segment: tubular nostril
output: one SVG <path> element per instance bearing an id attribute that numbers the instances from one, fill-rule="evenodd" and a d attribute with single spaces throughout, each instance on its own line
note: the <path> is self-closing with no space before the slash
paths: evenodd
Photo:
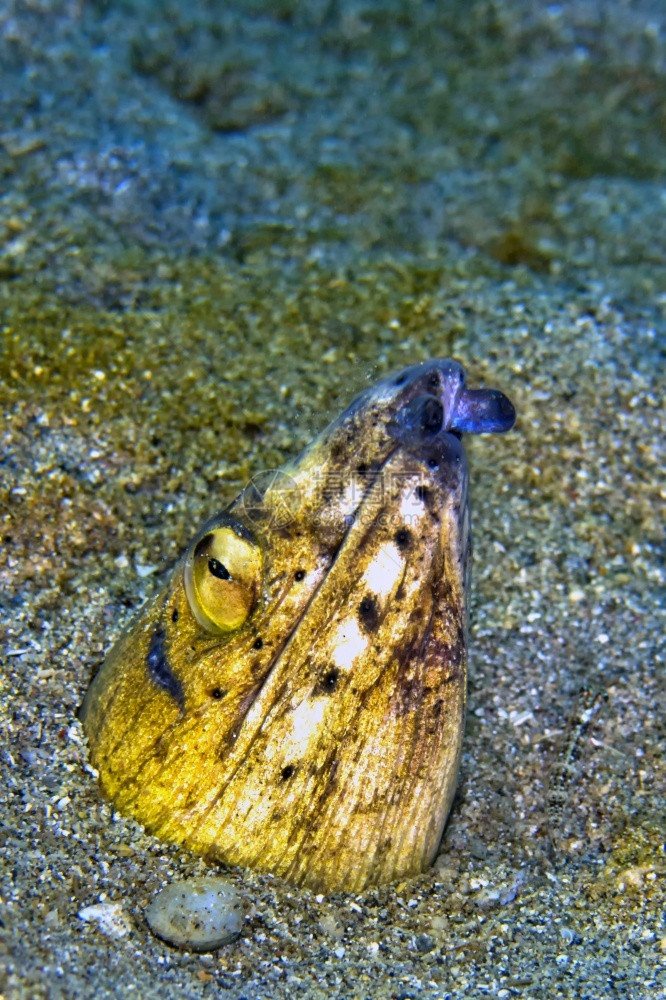
<path id="1" fill-rule="evenodd" d="M 462 432 L 475 433 L 501 433 L 510 429 L 513 425 L 516 414 L 512 403 L 500 391 L 489 389 L 471 390 L 467 389 L 462 392 L 457 401 L 453 418 L 452 427 Z"/>

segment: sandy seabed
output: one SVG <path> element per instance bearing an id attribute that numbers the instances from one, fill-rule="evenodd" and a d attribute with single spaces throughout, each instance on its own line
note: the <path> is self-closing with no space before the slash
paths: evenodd
<path id="1" fill-rule="evenodd" d="M 663 393 L 666 265 L 666 33 L 659 2 L 534 4 L 284 3 L 200 4 L 8 3 L 0 12 L 0 303 L 2 323 L 2 404 L 0 599 L 3 606 L 0 892 L 0 987 L 5 998 L 153 997 L 306 998 L 666 997 L 664 718 Z M 436 864 L 420 878 L 359 895 L 317 896 L 244 871 L 227 873 L 249 906 L 242 937 L 211 955 L 182 954 L 152 937 L 144 907 L 162 884 L 208 870 L 199 858 L 153 839 L 102 801 L 75 714 L 91 675 L 121 628 L 160 585 L 200 521 L 233 497 L 255 471 L 277 468 L 375 377 L 418 360 L 450 354 L 464 361 L 472 383 L 498 386 L 514 400 L 520 417 L 509 436 L 469 441 L 475 545 L 471 615 L 469 708 L 459 789 Z M 99 902 L 118 905 L 110 929 L 79 915 Z"/>

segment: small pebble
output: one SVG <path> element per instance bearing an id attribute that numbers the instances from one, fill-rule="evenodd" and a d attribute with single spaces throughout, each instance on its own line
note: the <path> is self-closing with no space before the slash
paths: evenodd
<path id="1" fill-rule="evenodd" d="M 149 564 L 144 564 L 137 561 L 135 563 L 135 569 L 138 576 L 142 578 L 149 576 L 153 574 L 157 571 L 158 567 L 157 565 Z"/>
<path id="2" fill-rule="evenodd" d="M 436 943 L 432 937 L 426 933 L 416 934 L 415 941 L 415 946 L 417 951 L 421 953 L 427 953 L 433 950 Z"/>
<path id="3" fill-rule="evenodd" d="M 97 923 L 100 930 L 109 937 L 116 939 L 126 936 L 131 930 L 130 922 L 120 903 L 99 903 L 85 907 L 78 912 L 78 917 L 86 922 Z"/>
<path id="4" fill-rule="evenodd" d="M 562 925 L 559 930 L 562 941 L 567 945 L 575 943 L 579 940 L 579 937 L 573 929 L 565 925 Z"/>
<path id="5" fill-rule="evenodd" d="M 243 908 L 240 897 L 233 886 L 222 878 L 207 876 L 184 880 L 168 885 L 155 895 L 146 910 L 145 916 L 150 929 L 156 936 L 177 947 L 197 951 L 210 951 L 236 939 L 241 933 L 243 918 Z"/>

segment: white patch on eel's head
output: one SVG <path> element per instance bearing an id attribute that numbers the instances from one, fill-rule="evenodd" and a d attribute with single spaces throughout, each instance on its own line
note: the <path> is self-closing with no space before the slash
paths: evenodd
<path id="1" fill-rule="evenodd" d="M 327 704 L 326 699 L 305 699 L 293 711 L 291 718 L 292 728 L 284 744 L 284 753 L 286 761 L 298 760 L 307 755 L 309 745 L 318 732 L 322 724 Z"/>
<path id="2" fill-rule="evenodd" d="M 358 657 L 365 653 L 368 643 L 368 638 L 363 633 L 358 622 L 353 616 L 341 622 L 334 634 L 330 655 L 333 662 L 339 669 L 350 670 Z"/>
<path id="3" fill-rule="evenodd" d="M 367 568 L 363 578 L 365 587 L 370 593 L 380 598 L 385 598 L 392 592 L 399 582 L 404 571 L 405 561 L 397 545 L 393 542 L 387 542 L 380 547 L 377 554 Z"/>
<path id="4" fill-rule="evenodd" d="M 424 499 L 419 496 L 416 490 L 409 489 L 402 498 L 400 508 L 400 514 L 404 521 L 405 525 L 414 527 L 417 523 L 424 515 L 426 511 Z"/>

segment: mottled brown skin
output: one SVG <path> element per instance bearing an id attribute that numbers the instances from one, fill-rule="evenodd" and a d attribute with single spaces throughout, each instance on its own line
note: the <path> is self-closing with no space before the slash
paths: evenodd
<path id="1" fill-rule="evenodd" d="M 283 524 L 284 493 L 273 486 L 260 498 L 250 486 L 214 524 L 227 523 L 260 546 L 263 564 L 260 597 L 245 623 L 225 636 L 206 633 L 192 613 L 183 583 L 183 559 L 175 568 L 169 584 L 117 642 L 91 684 L 81 711 L 92 758 L 105 793 L 120 811 L 135 817 L 160 837 L 224 861 L 280 875 L 292 883 L 325 891 L 356 890 L 423 871 L 435 855 L 453 796 L 460 759 L 466 692 L 466 604 L 470 539 L 464 450 L 454 434 L 405 433 L 395 415 L 423 395 L 444 400 L 449 362 L 433 361 L 406 370 L 368 390 L 296 460 L 282 469 L 296 484 L 288 498 L 290 521 Z M 210 521 L 193 543 L 210 531 Z"/>

